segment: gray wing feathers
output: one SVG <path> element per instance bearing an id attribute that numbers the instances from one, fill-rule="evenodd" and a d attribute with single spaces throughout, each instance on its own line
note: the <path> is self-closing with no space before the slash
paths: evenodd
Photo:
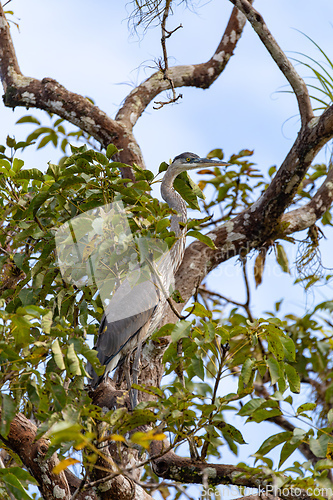
<path id="1" fill-rule="evenodd" d="M 161 292 L 153 281 L 145 281 L 132 286 L 128 280 L 125 280 L 114 294 L 106 308 L 100 324 L 98 339 L 94 347 L 98 352 L 97 356 L 101 363 L 105 365 L 125 347 L 124 351 L 126 351 L 126 345 L 129 340 L 140 332 L 141 328 L 149 321 L 160 299 Z M 89 363 L 86 370 L 93 379 L 92 385 L 99 383 L 99 378 Z M 124 356 L 126 352 L 121 352 Z"/>

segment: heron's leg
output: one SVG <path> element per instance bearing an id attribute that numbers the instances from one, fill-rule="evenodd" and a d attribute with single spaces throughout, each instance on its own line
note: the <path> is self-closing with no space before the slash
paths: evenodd
<path id="1" fill-rule="evenodd" d="M 126 381 L 128 392 L 129 390 L 129 396 L 131 400 L 131 384 L 132 386 L 130 375 L 130 357 L 128 354 L 125 358 L 124 364 L 123 365 L 124 369 L 124 373 Z"/>
<path id="2" fill-rule="evenodd" d="M 139 340 L 133 362 L 132 373 L 133 384 L 138 384 L 139 366 L 142 349 L 142 342 L 143 341 Z M 132 409 L 134 409 L 137 405 L 137 399 L 138 393 L 137 389 L 131 389 L 130 394 L 130 400 Z"/>

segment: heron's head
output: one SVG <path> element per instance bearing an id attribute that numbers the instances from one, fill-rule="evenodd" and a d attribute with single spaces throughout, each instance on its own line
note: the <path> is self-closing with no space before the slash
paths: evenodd
<path id="1" fill-rule="evenodd" d="M 216 166 L 225 166 L 229 164 L 218 160 L 213 160 L 205 158 L 201 158 L 197 155 L 193 153 L 189 152 L 185 152 L 175 157 L 168 170 L 172 170 L 173 174 L 176 175 L 184 171 L 200 168 Z"/>

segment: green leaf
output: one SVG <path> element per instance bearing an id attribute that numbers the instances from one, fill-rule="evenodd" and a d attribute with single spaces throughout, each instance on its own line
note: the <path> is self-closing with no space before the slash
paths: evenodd
<path id="1" fill-rule="evenodd" d="M 223 426 L 216 425 L 217 427 L 221 429 L 223 436 L 227 436 L 233 440 L 240 444 L 247 444 L 244 439 L 240 431 L 232 425 L 227 423 L 223 422 Z"/>
<path id="2" fill-rule="evenodd" d="M 280 366 L 277 360 L 274 358 L 270 356 L 267 360 L 267 365 L 269 369 L 271 380 L 271 384 L 274 385 L 281 376 L 281 371 Z"/>
<path id="3" fill-rule="evenodd" d="M 73 375 L 81 375 L 80 363 L 74 348 L 74 344 L 70 344 L 68 348 L 66 357 L 69 362 L 69 366 L 68 369 L 70 374 Z"/>
<path id="4" fill-rule="evenodd" d="M 24 165 L 24 161 L 20 159 L 16 158 L 14 158 L 13 163 L 13 171 L 15 172 L 19 172 L 23 166 Z"/>
<path id="5" fill-rule="evenodd" d="M 183 172 L 174 180 L 174 187 L 178 193 L 179 193 L 189 206 L 191 208 L 195 210 L 199 210 L 200 208 L 198 204 L 197 196 L 192 186 L 188 176 L 187 172 Z"/>
<path id="6" fill-rule="evenodd" d="M 184 299 L 182 298 L 180 293 L 179 290 L 174 290 L 172 294 L 171 293 L 171 298 L 174 302 L 179 303 L 184 303 Z"/>
<path id="7" fill-rule="evenodd" d="M 196 230 L 190 230 L 187 234 L 187 236 L 191 236 L 197 239 L 208 246 L 210 248 L 214 250 L 218 249 L 217 248 L 214 243 L 212 239 L 208 236 Z"/>
<path id="8" fill-rule="evenodd" d="M 39 170 L 35 168 L 31 168 L 33 169 L 28 169 L 22 170 L 18 172 L 17 173 L 14 178 L 17 179 L 29 179 L 29 180 L 33 179 L 37 180 L 44 181 L 44 173 Z"/>
<path id="9" fill-rule="evenodd" d="M 27 215 L 32 212 L 33 215 L 37 215 L 36 214 L 39 209 L 50 196 L 50 193 L 47 191 L 43 191 L 34 197 L 31 202 L 27 212 Z"/>
<path id="10" fill-rule="evenodd" d="M 248 384 L 252 375 L 253 368 L 255 364 L 255 359 L 251 358 L 247 358 L 244 363 L 242 367 L 241 374 L 243 379 L 243 383 L 246 385 Z"/>
<path id="11" fill-rule="evenodd" d="M 195 302 L 195 303 L 189 306 L 186 310 L 187 312 L 191 312 L 194 315 L 201 318 L 207 318 L 211 319 L 212 317 L 212 312 L 208 310 L 201 304 L 197 302 Z M 194 310 L 193 308 L 194 305 Z"/>
<path id="12" fill-rule="evenodd" d="M 310 437 L 309 442 L 309 447 L 316 457 L 323 458 L 325 458 L 327 453 L 327 449 L 328 443 L 331 438 L 331 437 L 324 434 L 323 434 L 317 439 Z"/>
<path id="13" fill-rule="evenodd" d="M 153 334 L 151 337 L 152 340 L 156 340 L 162 337 L 170 335 L 175 326 L 174 323 L 169 323 L 165 325 L 164 325 L 159 329 L 155 332 Z"/>
<path id="14" fill-rule="evenodd" d="M 12 138 L 8 135 L 6 139 L 6 145 L 11 148 L 13 148 L 16 144 L 16 142 L 14 138 Z"/>
<path id="15" fill-rule="evenodd" d="M 50 134 L 42 138 L 37 147 L 37 150 L 42 148 L 46 146 L 49 142 L 53 141 L 53 136 L 54 135 Z"/>
<path id="16" fill-rule="evenodd" d="M 11 164 L 8 160 L 2 159 L 0 159 L 0 167 L 4 167 L 7 171 L 8 173 L 11 169 Z M 7 173 L 3 170 L 2 169 L 3 173 Z"/>
<path id="17" fill-rule="evenodd" d="M 53 315 L 52 311 L 48 311 L 43 317 L 41 321 L 41 327 L 44 333 L 50 333 L 52 323 Z"/>
<path id="18" fill-rule="evenodd" d="M 203 361 L 200 356 L 196 356 L 194 357 L 193 357 L 187 371 L 188 371 L 189 379 L 191 379 L 195 376 L 198 376 L 203 382 L 205 379 L 205 374 Z"/>
<path id="19" fill-rule="evenodd" d="M 311 411 L 313 410 L 318 406 L 314 403 L 305 403 L 301 405 L 300 405 L 297 409 L 296 413 L 299 414 L 305 411 Z"/>
<path id="20" fill-rule="evenodd" d="M 277 408 L 261 408 L 252 413 L 251 420 L 253 420 L 257 423 L 259 423 L 265 420 L 278 416 L 282 415 L 282 413 L 280 409 L 276 407 Z"/>
<path id="21" fill-rule="evenodd" d="M 261 398 L 256 398 L 249 401 L 239 410 L 238 415 L 243 416 L 247 416 L 252 415 L 252 413 L 260 407 L 265 401 L 265 399 Z"/>
<path id="22" fill-rule="evenodd" d="M 75 351 L 85 357 L 87 361 L 89 361 L 92 366 L 98 375 L 102 375 L 105 371 L 105 367 L 101 364 L 97 356 L 97 352 L 93 349 L 92 349 L 85 343 L 83 339 L 73 339 L 73 343 L 74 345 Z"/>
<path id="23" fill-rule="evenodd" d="M 7 394 L 1 394 L 2 403 L 2 407 L 0 427 L 0 431 L 1 435 L 6 438 L 9 432 L 11 423 L 15 416 L 16 412 L 16 406 L 15 402 L 11 396 Z"/>
<path id="24" fill-rule="evenodd" d="M 295 368 L 287 363 L 284 363 L 284 368 L 286 373 L 290 388 L 291 391 L 295 393 L 299 393 L 300 391 L 300 378 Z"/>
<path id="25" fill-rule="evenodd" d="M 41 124 L 38 119 L 30 115 L 27 115 L 17 120 L 16 124 L 27 123 L 35 123 L 39 125 L 41 125 Z"/>
<path id="26" fill-rule="evenodd" d="M 328 413 L 327 416 L 327 418 L 329 425 L 332 425 L 333 421 L 333 408 L 331 408 Z"/>
<path id="27" fill-rule="evenodd" d="M 169 164 L 165 162 L 162 162 L 159 167 L 159 171 L 157 172 L 161 173 L 167 170 L 169 166 Z"/>
<path id="28" fill-rule="evenodd" d="M 293 433 L 289 431 L 287 432 L 282 432 L 271 436 L 265 440 L 257 451 L 256 454 L 263 455 L 265 455 L 274 448 L 284 442 L 292 438 L 293 434 Z"/>
<path id="29" fill-rule="evenodd" d="M 301 441 L 302 440 L 298 440 L 295 442 L 287 442 L 283 445 L 280 456 L 279 467 L 279 469 L 282 465 L 298 447 Z"/>
<path id="30" fill-rule="evenodd" d="M 52 431 L 51 444 L 57 444 L 65 442 L 76 442 L 81 445 L 83 436 L 82 437 L 81 430 L 82 430 L 81 425 L 77 423 L 73 423 L 70 421 L 60 421 L 52 426 Z"/>
<path id="31" fill-rule="evenodd" d="M 173 343 L 177 342 L 181 339 L 184 338 L 188 338 L 190 333 L 191 327 L 191 323 L 192 322 L 183 320 L 176 323 L 171 333 L 171 339 Z"/>
<path id="32" fill-rule="evenodd" d="M 270 329 L 267 325 L 268 332 L 267 336 L 266 336 L 268 344 L 269 350 L 272 354 L 274 354 L 277 359 L 282 360 L 284 357 L 283 347 L 280 336 L 276 333 L 275 329 L 271 328 Z"/>
<path id="33" fill-rule="evenodd" d="M 109 159 L 111 159 L 113 155 L 119 152 L 119 151 L 115 145 L 114 144 L 110 144 L 107 146 L 106 153 L 106 157 Z"/>
<path id="34" fill-rule="evenodd" d="M 296 351 L 295 344 L 292 338 L 285 336 L 280 337 L 280 339 L 283 346 L 283 350 L 286 358 L 290 361 L 292 362 L 296 360 Z"/>
<path id="35" fill-rule="evenodd" d="M 276 255 L 277 261 L 283 271 L 283 272 L 291 274 L 290 273 L 288 258 L 283 246 L 280 244 L 276 244 L 276 250 L 277 254 Z"/>
<path id="36" fill-rule="evenodd" d="M 8 488 L 15 496 L 15 500 L 33 500 L 31 496 L 27 494 L 27 493 L 23 486 L 19 480 L 12 472 L 12 468 L 8 469 L 10 470 L 6 469 L 2 470 L 0 477 L 2 481 L 6 484 Z M 15 469 L 19 469 L 16 466 Z"/>
<path id="37" fill-rule="evenodd" d="M 65 365 L 62 352 L 60 346 L 58 339 L 56 339 L 53 343 L 51 348 L 54 358 L 55 361 L 57 365 L 60 370 L 65 370 Z"/>
<path id="38" fill-rule="evenodd" d="M 208 159 L 217 158 L 220 160 L 223 160 L 224 156 L 223 150 L 221 149 L 213 149 L 215 150 L 211 150 L 207 155 L 207 157 Z"/>
<path id="39" fill-rule="evenodd" d="M 61 385 L 56 385 L 52 384 L 52 392 L 54 396 L 55 401 L 58 405 L 58 411 L 62 411 L 63 408 L 65 408 L 67 401 L 67 397 L 66 392 L 63 386 Z"/>

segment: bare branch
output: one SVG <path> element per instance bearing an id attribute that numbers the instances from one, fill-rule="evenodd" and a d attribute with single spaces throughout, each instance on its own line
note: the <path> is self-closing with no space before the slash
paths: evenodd
<path id="1" fill-rule="evenodd" d="M 297 99 L 302 125 L 304 126 L 314 117 L 310 99 L 306 85 L 276 41 L 272 35 L 259 12 L 255 10 L 248 0 L 230 0 L 233 5 L 234 5 L 244 14 L 263 43 L 273 59 L 288 81 L 292 88 Z"/>
<path id="2" fill-rule="evenodd" d="M 158 105 L 153 108 L 158 109 L 162 108 L 166 104 L 174 103 L 182 97 L 182 93 L 177 96 L 175 89 L 173 81 L 169 76 L 169 67 L 167 51 L 166 46 L 166 39 L 170 37 L 181 25 L 173 31 L 166 30 L 166 22 L 168 18 L 170 10 L 172 0 L 166 0 L 166 2 L 163 14 L 161 26 L 162 35 L 161 40 L 162 50 L 163 54 L 164 66 L 160 65 L 164 75 L 164 79 L 169 81 L 172 92 L 172 97 L 165 102 L 160 101 L 154 103 Z"/>
<path id="3" fill-rule="evenodd" d="M 168 76 L 171 80 L 175 88 L 187 86 L 191 86 L 205 89 L 209 87 L 221 74 L 233 53 L 244 27 L 246 19 L 235 7 L 232 11 L 229 21 L 222 38 L 217 48 L 212 56 L 207 62 L 193 65 L 175 66 L 168 69 Z M 154 99 L 159 94 L 164 91 L 169 89 L 170 85 L 169 81 L 164 79 L 164 75 L 162 70 L 155 73 L 132 91 L 125 100 L 115 119 L 132 128 L 146 108 Z"/>
<path id="4" fill-rule="evenodd" d="M 126 129 L 123 124 L 109 118 L 106 114 L 84 97 L 69 91 L 52 78 L 45 78 L 40 80 L 22 75 L 16 56 L 10 33 L 9 26 L 4 13 L 3 8 L 0 3 L 0 75 L 4 90 L 3 100 L 5 105 L 13 108 L 20 106 L 38 108 L 54 113 L 67 120 L 92 136 L 105 148 L 112 142 L 120 149 L 123 149 L 118 159 L 130 165 L 134 162 L 140 165 L 144 164 L 140 149 L 131 131 Z M 131 168 L 124 169 L 123 175 L 128 178 L 133 178 Z"/>

